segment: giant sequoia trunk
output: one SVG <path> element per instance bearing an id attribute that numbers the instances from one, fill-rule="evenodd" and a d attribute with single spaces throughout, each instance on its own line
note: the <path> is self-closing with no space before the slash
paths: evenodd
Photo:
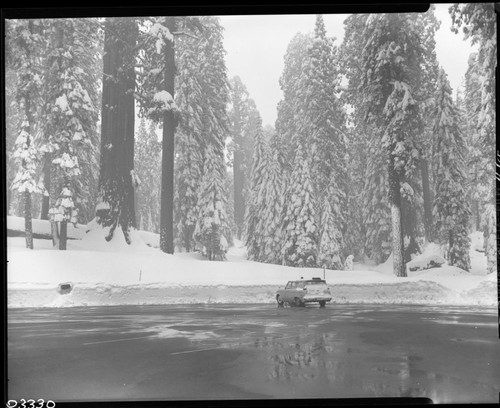
<path id="1" fill-rule="evenodd" d="M 162 167 L 161 190 L 160 227 L 160 249 L 164 252 L 174 254 L 173 231 L 174 191 L 174 163 L 175 129 L 176 125 L 173 110 L 167 110 L 164 114 L 163 123 L 162 146 Z M 164 89 L 174 98 L 175 70 L 175 62 L 174 45 L 173 41 L 167 41 L 165 45 L 165 56 Z M 175 32 L 175 20 L 172 16 L 166 19 L 166 26 L 171 33 Z"/>
<path id="2" fill-rule="evenodd" d="M 402 203 L 400 187 L 400 177 L 394 167 L 394 159 L 393 155 L 390 155 L 389 166 L 389 195 L 391 207 L 392 230 L 393 246 L 393 271 L 396 276 L 401 277 L 406 277 L 406 266 L 404 260 L 404 243 L 403 239 L 401 202 Z"/>
<path id="3" fill-rule="evenodd" d="M 133 93 L 135 89 L 135 49 L 138 33 L 137 25 L 133 18 L 108 18 L 105 23 L 106 28 L 105 32 L 103 66 L 103 82 L 101 128 L 100 174 L 99 182 L 100 202 L 96 211 L 97 221 L 104 227 L 110 227 L 109 233 L 105 240 L 111 240 L 117 225 L 121 227 L 127 243 L 130 243 L 129 229 L 135 226 L 134 183 L 133 173 L 134 159 L 134 136 L 135 102 Z"/>

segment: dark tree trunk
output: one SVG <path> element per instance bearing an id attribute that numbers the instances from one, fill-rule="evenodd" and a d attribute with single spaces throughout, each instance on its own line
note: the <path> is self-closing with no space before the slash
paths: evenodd
<path id="1" fill-rule="evenodd" d="M 127 243 L 130 243 L 129 229 L 135 225 L 134 186 L 132 177 L 134 153 L 134 137 L 135 103 L 134 97 L 135 85 L 135 47 L 138 35 L 138 27 L 133 18 L 109 18 L 106 22 L 103 63 L 103 80 L 101 130 L 101 145 L 99 187 L 101 203 L 108 204 L 99 208 L 96 214 L 98 222 L 105 227 L 110 227 L 110 232 L 106 239 L 111 240 L 117 225 L 121 227 Z"/>
<path id="2" fill-rule="evenodd" d="M 24 207 L 25 229 L 26 247 L 33 250 L 33 242 L 32 219 L 32 212 L 31 199 L 31 195 L 27 190 L 23 194 Z"/>
<path id="3" fill-rule="evenodd" d="M 422 190 L 423 188 L 424 214 L 424 222 L 425 236 L 428 243 L 433 241 L 432 225 L 433 227 L 432 206 L 432 202 L 433 198 L 431 194 L 430 186 L 429 173 L 429 167 L 427 159 L 422 159 L 421 164 Z"/>
<path id="4" fill-rule="evenodd" d="M 44 187 L 45 191 L 42 195 L 42 199 L 41 214 L 40 218 L 43 220 L 48 220 L 49 218 L 50 197 L 51 185 L 51 159 L 52 161 L 51 155 L 47 153 L 44 158 L 43 172 L 44 174 L 43 181 L 44 179 Z"/>
<path id="5" fill-rule="evenodd" d="M 389 196 L 391 207 L 392 231 L 393 245 L 393 271 L 396 276 L 401 277 L 406 277 L 406 266 L 404 260 L 404 247 L 402 225 L 402 220 L 400 182 L 400 177 L 394 168 L 394 158 L 391 153 L 389 163 Z"/>
<path id="6" fill-rule="evenodd" d="M 68 221 L 64 220 L 60 222 L 60 226 L 59 245 L 59 250 L 66 250 L 67 244 L 67 222 Z"/>
<path id="7" fill-rule="evenodd" d="M 175 131 L 176 125 L 173 110 L 169 110 L 164 113 L 163 123 L 162 144 L 162 167 L 161 190 L 160 227 L 160 250 L 169 254 L 174 254 L 173 230 L 174 194 L 174 159 Z M 174 45 L 173 41 L 167 41 L 165 45 L 165 59 L 164 84 L 164 89 L 174 98 L 175 70 L 175 62 Z M 175 19 L 169 16 L 166 20 L 166 26 L 171 33 L 175 31 Z"/>

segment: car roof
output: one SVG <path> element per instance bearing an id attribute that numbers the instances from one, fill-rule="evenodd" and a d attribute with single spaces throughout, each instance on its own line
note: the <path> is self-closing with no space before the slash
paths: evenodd
<path id="1" fill-rule="evenodd" d="M 326 281 L 322 279 L 318 278 L 314 278 L 312 279 L 302 280 L 298 280 L 290 281 L 287 283 L 291 283 L 310 282 L 321 282 L 326 283 Z"/>

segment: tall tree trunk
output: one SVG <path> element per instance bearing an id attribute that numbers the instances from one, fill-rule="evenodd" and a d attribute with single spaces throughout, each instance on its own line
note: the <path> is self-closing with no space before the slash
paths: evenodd
<path id="1" fill-rule="evenodd" d="M 50 197 L 51 185 L 51 161 L 52 159 L 49 153 L 46 153 L 44 159 L 43 171 L 44 177 L 43 176 L 44 184 L 44 188 L 45 190 L 42 195 L 42 199 L 41 214 L 40 218 L 43 220 L 48 220 L 49 218 Z"/>
<path id="2" fill-rule="evenodd" d="M 421 167 L 422 187 L 423 191 L 424 211 L 424 225 L 426 241 L 431 243 L 433 240 L 432 228 L 433 224 L 432 211 L 432 201 L 433 199 L 431 194 L 429 176 L 429 165 L 427 160 L 424 157 L 421 161 Z"/>
<path id="3" fill-rule="evenodd" d="M 162 138 L 162 167 L 161 190 L 160 227 L 160 250 L 169 254 L 174 254 L 173 230 L 174 194 L 174 153 L 175 129 L 176 125 L 173 110 L 169 110 L 164 112 Z M 167 41 L 165 45 L 165 56 L 164 89 L 174 98 L 175 70 L 175 62 L 174 45 L 173 41 Z M 166 18 L 166 26 L 171 33 L 175 32 L 175 19 L 171 17 Z"/>
<path id="4" fill-rule="evenodd" d="M 105 227 L 110 227 L 110 231 L 106 239 L 111 240 L 117 226 L 120 225 L 126 241 L 130 243 L 129 229 L 135 225 L 134 188 L 132 174 L 133 169 L 135 105 L 134 95 L 135 85 L 135 47 L 138 35 L 138 27 L 133 18 L 108 18 L 106 22 L 103 63 L 103 80 L 101 130 L 101 144 L 99 186 L 100 202 L 104 205 L 99 206 L 96 214 L 98 223 Z"/>
<path id="5" fill-rule="evenodd" d="M 60 227 L 59 246 L 59 250 L 66 250 L 67 244 L 67 220 L 64 220 L 60 222 Z"/>
<path id="6" fill-rule="evenodd" d="M 402 226 L 401 196 L 400 187 L 400 179 L 399 175 L 394 168 L 394 156 L 391 154 L 389 166 L 389 192 L 391 207 L 392 230 L 393 252 L 393 271 L 396 276 L 401 277 L 406 277 L 406 266 L 404 260 L 404 246 Z"/>
<path id="7" fill-rule="evenodd" d="M 26 247 L 33 250 L 33 241 L 32 220 L 32 215 L 31 210 L 32 212 L 31 199 L 31 193 L 27 191 L 23 192 L 24 203 L 24 207 L 25 229 Z"/>

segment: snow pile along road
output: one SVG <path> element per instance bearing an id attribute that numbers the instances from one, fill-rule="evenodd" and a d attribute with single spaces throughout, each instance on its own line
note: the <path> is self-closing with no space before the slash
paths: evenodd
<path id="1" fill-rule="evenodd" d="M 8 237 L 8 307 L 54 307 L 92 305 L 206 303 L 275 303 L 275 291 L 291 280 L 323 276 L 323 270 L 314 268 L 295 268 L 247 261 L 245 249 L 240 242 L 230 249 L 226 261 L 220 262 L 207 260 L 197 253 L 164 254 L 155 247 L 155 234 L 132 231 L 133 244 L 128 246 L 120 233 L 109 243 L 104 242 L 103 230 L 90 230 L 82 239 L 68 240 L 68 251 L 53 250 L 51 240 L 35 239 L 35 250 L 28 250 L 22 237 Z M 325 270 L 325 277 L 331 288 L 334 303 L 449 304 L 456 305 L 497 305 L 497 276 L 485 275 L 486 265 L 483 254 L 471 249 L 474 269 L 469 273 L 457 268 L 445 265 L 435 268 L 408 272 L 408 278 L 397 278 L 392 273 L 391 260 L 375 268 L 354 263 L 354 271 Z M 71 285 L 71 292 L 61 291 L 61 284 Z M 424 252 L 422 259 L 429 255 Z"/>

